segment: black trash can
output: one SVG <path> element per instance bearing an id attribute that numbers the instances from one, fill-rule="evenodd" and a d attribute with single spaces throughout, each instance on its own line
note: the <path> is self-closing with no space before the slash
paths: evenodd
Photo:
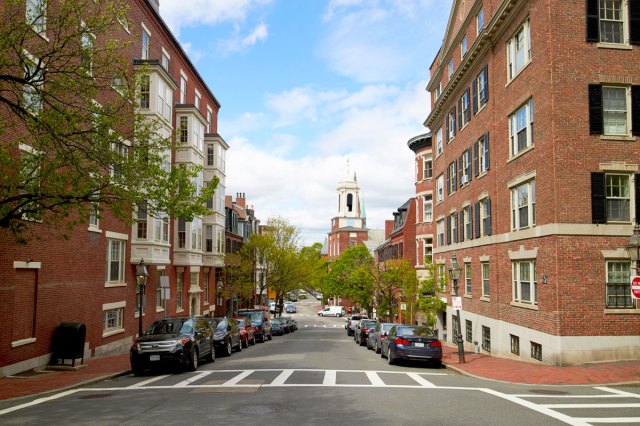
<path id="1" fill-rule="evenodd" d="M 79 358 L 83 364 L 84 347 L 86 334 L 86 327 L 84 323 L 66 322 L 61 322 L 57 327 L 54 334 L 52 344 L 52 350 L 53 354 L 51 364 L 55 365 L 60 364 L 65 364 L 65 360 L 72 360 L 72 366 L 75 366 L 75 360 Z"/>

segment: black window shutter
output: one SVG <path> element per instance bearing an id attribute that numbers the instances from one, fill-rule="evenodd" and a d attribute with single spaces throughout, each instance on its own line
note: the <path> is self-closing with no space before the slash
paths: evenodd
<path id="1" fill-rule="evenodd" d="M 486 205 L 487 219 L 486 217 L 487 223 L 487 227 L 486 231 L 488 236 L 492 235 L 491 216 L 491 203 L 489 198 L 487 198 Z"/>
<path id="2" fill-rule="evenodd" d="M 602 86 L 595 84 L 589 84 L 588 88 L 589 92 L 588 94 L 589 98 L 589 118 L 590 134 L 603 134 L 603 115 L 602 92 Z"/>
<path id="3" fill-rule="evenodd" d="M 485 95 L 484 99 L 482 103 L 483 104 L 487 102 L 489 98 L 489 89 L 488 70 L 488 64 L 485 64 L 483 68 L 484 80 L 485 84 L 484 91 Z"/>
<path id="4" fill-rule="evenodd" d="M 479 167 L 478 148 L 478 141 L 476 141 L 473 146 L 473 159 L 474 175 L 478 177 L 479 171 Z"/>
<path id="5" fill-rule="evenodd" d="M 461 116 L 462 110 L 462 97 L 458 99 L 458 116 L 457 120 L 458 120 L 457 126 L 458 130 L 460 130 L 462 125 L 462 114 Z"/>
<path id="6" fill-rule="evenodd" d="M 599 27 L 598 4 L 598 0 L 586 0 L 586 42 L 599 42 Z"/>
<path id="7" fill-rule="evenodd" d="M 468 208 L 469 217 L 470 227 L 469 232 L 468 239 L 473 239 L 474 229 L 474 217 L 473 212 L 474 214 L 473 205 L 470 205 Z"/>
<path id="8" fill-rule="evenodd" d="M 592 207 L 592 223 L 596 224 L 601 223 L 606 223 L 606 205 L 605 182 L 605 175 L 601 172 L 591 172 L 591 185 Z"/>
<path id="9" fill-rule="evenodd" d="M 631 88 L 631 109 L 632 121 L 631 125 L 632 129 L 632 134 L 635 136 L 640 136 L 640 85 L 633 85 Z M 638 0 L 635 2 L 640 4 L 640 0 Z M 640 25 L 640 22 L 637 24 Z"/>
<path id="10" fill-rule="evenodd" d="M 490 159 L 489 138 L 489 134 L 487 131 L 484 136 L 484 150 L 486 165 L 486 170 L 490 170 Z"/>
<path id="11" fill-rule="evenodd" d="M 474 220 L 475 236 L 476 238 L 480 238 L 480 225 L 481 227 L 480 218 L 480 202 L 476 202 L 475 205 Z"/>
<path id="12" fill-rule="evenodd" d="M 451 215 L 450 215 L 446 217 L 446 244 L 449 245 L 451 244 Z"/>
<path id="13" fill-rule="evenodd" d="M 451 111 L 452 113 L 452 119 L 453 121 L 452 126 L 453 130 L 452 131 L 455 136 L 456 132 L 456 110 L 455 106 L 454 106 Z"/>
<path id="14" fill-rule="evenodd" d="M 445 132 L 444 139 L 448 144 L 449 136 L 449 117 L 448 114 L 445 118 Z"/>
<path id="15" fill-rule="evenodd" d="M 467 159 L 467 167 L 465 171 L 465 173 L 469 180 L 470 182 L 472 179 L 472 172 L 471 155 L 472 155 L 471 151 L 471 147 L 465 151 L 465 155 Z"/>
<path id="16" fill-rule="evenodd" d="M 467 108 L 465 112 L 465 121 L 468 122 L 470 121 L 471 115 L 471 110 L 469 107 L 469 105 L 467 105 Z M 470 95 L 470 90 L 468 87 L 465 92 L 467 100 L 469 101 Z"/>
<path id="17" fill-rule="evenodd" d="M 458 186 L 461 187 L 463 186 L 462 180 L 463 174 L 464 176 L 463 163 L 463 158 L 461 155 L 458 160 Z"/>
<path id="18" fill-rule="evenodd" d="M 640 44 L 640 1 L 636 0 L 629 0 L 629 16 L 630 38 L 630 44 Z"/>
<path id="19" fill-rule="evenodd" d="M 640 174 L 635 174 L 634 177 L 635 200 L 635 223 L 640 223 Z"/>
<path id="20" fill-rule="evenodd" d="M 479 93 L 478 95 L 477 84 L 479 80 L 478 78 L 477 78 L 472 81 L 472 105 L 473 115 L 477 114 L 477 112 L 478 108 L 477 108 Z"/>
<path id="21" fill-rule="evenodd" d="M 459 215 L 459 242 L 463 242 L 465 237 L 464 232 L 464 214 L 462 210 Z"/>

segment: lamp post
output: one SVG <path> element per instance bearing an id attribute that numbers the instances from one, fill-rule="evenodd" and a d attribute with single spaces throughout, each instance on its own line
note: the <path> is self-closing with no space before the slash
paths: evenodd
<path id="1" fill-rule="evenodd" d="M 635 275 L 640 275 L 640 224 L 635 221 L 634 226 L 633 234 L 629 238 L 628 244 L 625 248 L 627 253 L 632 261 L 634 262 L 634 266 L 636 269 Z"/>
<path id="2" fill-rule="evenodd" d="M 451 258 L 449 272 L 453 285 L 454 296 L 457 298 L 458 296 L 458 282 L 461 273 L 461 269 L 457 261 L 456 255 L 454 250 Z M 456 334 L 459 358 L 459 363 L 465 363 L 463 342 L 461 330 L 461 325 L 460 310 L 457 308 L 456 313 L 457 317 Z"/>
<path id="3" fill-rule="evenodd" d="M 224 284 L 220 279 L 217 283 L 216 287 L 217 293 L 216 295 L 218 303 L 218 307 L 219 305 L 222 311 L 223 303 L 222 293 L 224 289 Z"/>
<path id="4" fill-rule="evenodd" d="M 136 278 L 137 286 L 139 301 L 139 326 L 138 335 L 142 337 L 142 333 L 143 327 L 142 328 L 143 307 L 143 299 L 145 294 L 146 288 L 146 283 L 148 275 L 149 275 L 146 267 L 144 263 L 144 259 L 142 257 L 137 267 L 136 272 Z"/>

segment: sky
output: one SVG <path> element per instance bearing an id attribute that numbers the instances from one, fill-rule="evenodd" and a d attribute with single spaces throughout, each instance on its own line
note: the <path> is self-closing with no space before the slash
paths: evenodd
<path id="1" fill-rule="evenodd" d="M 384 229 L 384 222 L 393 218 L 393 212 L 415 194 L 414 154 L 407 146 L 408 140 L 427 131 L 423 124 L 430 110 L 429 94 L 426 90 L 430 66 L 441 45 L 453 0 L 160 0 L 160 13 L 189 56 L 207 85 L 221 104 L 218 120 L 218 132 L 230 146 L 226 160 L 226 195 L 244 194 L 263 224 L 273 217 L 282 217 L 299 230 L 302 245 L 323 243 L 330 229 L 330 220 L 337 215 L 337 184 L 356 173 L 369 229 Z"/>

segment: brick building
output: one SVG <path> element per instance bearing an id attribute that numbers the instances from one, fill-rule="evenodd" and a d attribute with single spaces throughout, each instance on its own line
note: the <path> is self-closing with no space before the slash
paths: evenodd
<path id="1" fill-rule="evenodd" d="M 143 205 L 134 211 L 133 225 L 124 224 L 110 216 L 106 210 L 103 217 L 93 218 L 84 226 L 75 227 L 66 241 L 46 221 L 30 223 L 40 238 L 23 246 L 0 240 L 0 317 L 4 325 L 4 332 L 0 334 L 0 376 L 48 364 L 51 353 L 51 340 L 58 322 L 78 322 L 86 325 L 85 358 L 126 351 L 137 333 L 139 319 L 135 273 L 138 264 L 143 258 L 149 273 L 142 321 L 145 328 L 156 318 L 166 315 L 206 314 L 215 312 L 216 283 L 223 281 L 225 221 L 225 152 L 229 147 L 218 133 L 217 122 L 219 103 L 159 14 L 157 0 L 130 0 L 128 17 L 113 37 L 132 41 L 128 53 L 133 68 L 145 67 L 149 74 L 138 112 L 161 124 L 160 132 L 175 136 L 180 146 L 171 155 L 173 165 L 194 164 L 205 167 L 196 184 L 201 185 L 217 176 L 220 180 L 215 196 L 208 204 L 212 214 L 189 222 L 172 218 L 154 218 L 147 215 Z M 162 301 L 161 277 L 168 277 L 170 298 Z M 27 3 L 51 7 L 54 1 L 33 0 Z M 13 137 L 3 133 L 2 138 Z"/>
<path id="2" fill-rule="evenodd" d="M 640 0 L 624 1 L 454 0 L 443 43 L 430 68 L 431 111 L 425 121 L 434 138 L 434 158 L 436 242 L 434 261 L 443 275 L 449 267 L 453 251 L 462 269 L 459 285 L 462 304 L 460 323 L 465 348 L 526 361 L 560 365 L 606 360 L 637 359 L 640 353 L 640 305 L 630 295 L 629 277 L 635 274 L 625 250 L 635 220 L 640 220 L 640 147 Z M 454 337 L 455 312 L 449 307 L 439 326 L 449 324 L 449 341 Z M 441 295 L 451 297 L 450 282 Z"/>

